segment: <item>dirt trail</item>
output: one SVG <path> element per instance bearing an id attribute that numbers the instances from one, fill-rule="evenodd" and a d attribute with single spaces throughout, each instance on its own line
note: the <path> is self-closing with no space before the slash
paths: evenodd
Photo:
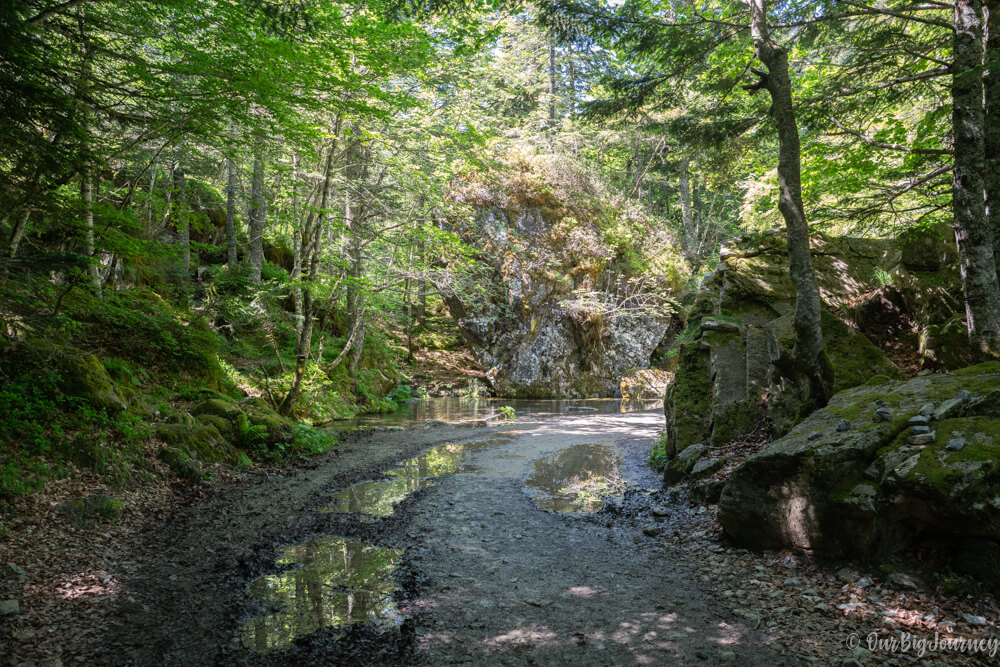
<path id="1" fill-rule="evenodd" d="M 354 439 L 292 474 L 233 489 L 184 509 L 168 524 L 157 527 L 135 551 L 134 561 L 124 561 L 120 601 L 99 654 L 79 656 L 88 662 L 127 664 L 399 664 L 719 664 L 739 662 L 774 665 L 793 663 L 768 649 L 762 636 L 732 616 L 730 608 L 713 599 L 695 565 L 685 563 L 667 543 L 642 532 L 654 524 L 667 533 L 697 530 L 699 516 L 660 497 L 660 481 L 643 462 L 663 419 L 656 411 L 619 415 L 564 417 L 536 424 L 484 429 L 435 429 L 375 433 Z M 409 620 L 388 630 L 357 624 L 347 629 L 329 628 L 308 634 L 287 647 L 261 653 L 246 650 L 239 639 L 239 627 L 260 610 L 248 597 L 247 584 L 256 576 L 281 570 L 274 564 L 282 546 L 324 535 L 337 535 L 402 550 L 396 599 Z M 595 514 L 562 514 L 541 510 L 525 488 L 532 462 L 578 444 L 600 444 L 620 450 L 625 497 Z M 355 514 L 326 514 L 314 511 L 330 502 L 332 495 L 356 482 L 372 479 L 401 461 L 438 444 L 496 439 L 499 434 L 508 437 L 463 455 L 464 472 L 445 475 L 401 502 L 390 517 L 364 519 Z"/>

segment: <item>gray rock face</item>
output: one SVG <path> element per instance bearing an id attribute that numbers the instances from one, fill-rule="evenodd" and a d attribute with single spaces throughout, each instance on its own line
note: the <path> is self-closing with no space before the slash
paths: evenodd
<path id="1" fill-rule="evenodd" d="M 852 557 L 877 558 L 907 546 L 922 533 L 1000 541 L 1000 419 L 989 414 L 989 405 L 975 398 L 965 399 L 949 418 L 936 422 L 932 433 L 911 437 L 907 420 L 931 400 L 940 406 L 966 388 L 975 397 L 991 395 L 1000 385 L 1000 364 L 988 363 L 952 374 L 926 375 L 890 386 L 863 386 L 837 394 L 825 408 L 814 413 L 784 437 L 773 442 L 747 460 L 730 478 L 720 498 L 719 520 L 734 542 L 753 548 L 806 548 L 823 557 Z M 890 423 L 856 418 L 869 413 L 874 398 L 883 398 L 899 418 Z M 855 429 L 839 434 L 832 426 L 844 418 L 855 418 Z M 961 438 L 967 443 L 959 449 L 948 446 L 949 441 Z M 813 441 L 807 437 L 818 430 L 824 436 Z"/>
<path id="2" fill-rule="evenodd" d="M 603 252 L 597 228 L 582 222 L 568 234 L 571 238 L 556 242 L 554 232 L 541 207 L 513 210 L 492 207 L 480 209 L 479 228 L 487 233 L 490 250 L 482 258 L 492 267 L 494 290 L 486 297 L 465 300 L 456 292 L 441 291 L 470 348 L 487 372 L 485 376 L 495 394 L 505 397 L 570 398 L 617 396 L 622 376 L 635 369 L 648 368 L 651 355 L 666 334 L 669 318 L 659 306 L 620 309 L 616 305 L 621 295 L 607 277 L 599 276 L 608 289 L 593 289 L 594 275 L 580 270 L 579 248 Z"/>
<path id="3" fill-rule="evenodd" d="M 18 615 L 20 612 L 19 602 L 16 600 L 5 600 L 0 602 L 0 617 Z"/>
<path id="4" fill-rule="evenodd" d="M 681 452 L 693 443 L 703 442 L 716 447 L 762 427 L 783 434 L 802 418 L 802 405 L 810 389 L 781 371 L 781 361 L 794 346 L 792 323 L 794 289 L 789 278 L 785 235 L 775 234 L 739 240 L 727 247 L 718 268 L 703 281 L 692 306 L 687 325 L 695 335 L 678 348 L 678 367 L 664 403 L 669 454 Z M 813 241 L 814 262 L 825 306 L 840 306 L 867 290 L 868 278 L 890 248 L 884 241 L 816 236 Z M 899 379 L 901 373 L 867 338 L 826 312 L 822 321 L 828 354 L 836 372 L 836 390 L 845 389 L 866 382 L 876 374 Z"/>

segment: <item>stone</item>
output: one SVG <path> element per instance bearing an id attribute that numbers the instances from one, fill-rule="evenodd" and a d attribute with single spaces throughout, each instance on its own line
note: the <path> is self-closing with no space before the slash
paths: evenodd
<path id="1" fill-rule="evenodd" d="M 888 575 L 887 580 L 889 585 L 898 590 L 917 590 L 921 587 L 914 578 L 904 573 L 899 572 L 895 572 Z"/>
<path id="2" fill-rule="evenodd" d="M 128 409 L 128 404 L 98 358 L 92 354 L 70 349 L 60 350 L 54 361 L 59 374 L 59 388 L 63 393 L 83 400 L 100 409 L 104 409 L 110 414 L 118 414 Z"/>
<path id="3" fill-rule="evenodd" d="M 985 617 L 981 616 L 964 613 L 959 616 L 969 624 L 982 626 L 983 625 L 987 625 L 987 620 Z"/>
<path id="4" fill-rule="evenodd" d="M 868 588 L 874 585 L 873 581 L 869 576 L 864 576 L 859 579 L 855 584 L 856 587 L 862 589 Z"/>
<path id="5" fill-rule="evenodd" d="M 914 426 L 911 430 L 911 435 L 919 435 L 928 434 L 932 432 L 931 428 L 928 426 Z"/>
<path id="6" fill-rule="evenodd" d="M 935 421 L 939 421 L 956 416 L 960 408 L 966 403 L 968 399 L 960 398 L 954 398 L 942 402 L 935 410 L 932 416 Z"/>
<path id="7" fill-rule="evenodd" d="M 893 417 L 892 411 L 888 409 L 883 407 L 878 407 L 875 411 L 873 415 L 873 421 L 878 422 L 882 422 L 891 421 Z"/>
<path id="8" fill-rule="evenodd" d="M 864 667 L 863 663 L 855 657 L 846 657 L 841 662 L 841 667 Z"/>
<path id="9" fill-rule="evenodd" d="M 713 457 L 699 460 L 692 468 L 690 473 L 692 477 L 697 478 L 707 477 L 713 474 L 722 468 L 726 463 L 728 459 L 725 457 Z"/>
<path id="10" fill-rule="evenodd" d="M 808 440 L 813 441 L 818 439 L 822 437 L 822 432 L 818 431 L 817 431 L 813 433 L 812 433 L 807 436 Z"/>
<path id="11" fill-rule="evenodd" d="M 684 449 L 677 455 L 677 459 L 685 462 L 689 461 L 693 462 L 702 456 L 710 450 L 710 448 L 703 444 L 698 443 L 690 446 Z"/>
<path id="12" fill-rule="evenodd" d="M 709 479 L 697 482 L 693 485 L 690 491 L 690 498 L 691 502 L 697 505 L 712 505 L 716 504 L 721 496 L 722 491 L 725 485 L 725 480 L 721 479 Z"/>
<path id="13" fill-rule="evenodd" d="M 841 419 L 851 419 L 870 410 L 877 397 L 891 403 L 896 413 L 912 414 L 924 405 L 940 405 L 963 389 L 980 397 L 988 396 L 1000 386 L 1000 364 L 990 362 L 947 374 L 931 374 L 891 385 L 861 386 L 836 394 L 824 408 L 813 413 L 784 436 L 769 443 L 732 472 L 718 502 L 718 520 L 735 546 L 756 549 L 805 549 L 822 558 L 880 559 L 929 534 L 952 536 L 957 541 L 975 537 L 1000 543 L 1000 503 L 995 492 L 1000 486 L 1000 419 L 989 414 L 991 408 L 977 400 L 968 402 L 959 416 L 936 422 L 936 430 L 946 434 L 962 433 L 968 442 L 959 452 L 935 444 L 934 432 L 913 437 L 905 422 L 867 422 L 833 438 L 832 427 Z M 818 430 L 832 435 L 816 443 L 807 437 Z M 973 407 L 985 414 L 970 413 Z"/>
<path id="14" fill-rule="evenodd" d="M 930 417 L 934 412 L 936 407 L 934 403 L 927 403 L 920 407 L 919 411 L 919 415 Z"/>
<path id="15" fill-rule="evenodd" d="M 857 580 L 858 574 L 854 571 L 849 568 L 843 568 L 838 570 L 836 574 L 837 579 L 845 583 L 850 583 Z"/>
<path id="16" fill-rule="evenodd" d="M 921 425 L 925 425 L 929 423 L 931 419 L 929 416 L 923 414 L 919 414 L 912 417 L 908 420 L 908 424 L 914 426 Z"/>
<path id="17" fill-rule="evenodd" d="M 934 443 L 936 439 L 936 435 L 935 432 L 930 432 L 910 436 L 907 440 L 907 443 L 911 445 L 925 445 Z"/>
<path id="18" fill-rule="evenodd" d="M 835 428 L 836 432 L 841 433 L 851 430 L 852 426 L 851 421 L 844 419 L 840 419 L 837 423 Z"/>
<path id="19" fill-rule="evenodd" d="M 4 579 L 13 581 L 17 583 L 23 583 L 28 579 L 27 574 L 21 567 L 14 563 L 8 561 L 3 568 L 3 577 Z"/>
<path id="20" fill-rule="evenodd" d="M 959 451 L 968 443 L 964 437 L 957 437 L 949 440 L 945 447 L 946 450 L 951 451 Z"/>
<path id="21" fill-rule="evenodd" d="M 698 441 L 719 447 L 759 427 L 781 436 L 806 415 L 802 405 L 810 403 L 810 383 L 802 377 L 792 377 L 784 361 L 794 345 L 793 315 L 794 287 L 790 281 L 783 233 L 740 239 L 728 245 L 729 252 L 716 269 L 701 282 L 687 321 L 695 336 L 681 343 L 677 351 L 678 366 L 664 403 L 668 456 Z M 817 277 L 825 307 L 836 308 L 863 294 L 859 271 L 873 271 L 889 245 L 871 240 L 836 238 L 817 233 L 812 240 Z M 827 355 L 835 371 L 834 390 L 845 389 L 878 378 L 881 383 L 902 377 L 900 371 L 865 336 L 824 310 L 822 323 Z"/>
<path id="22" fill-rule="evenodd" d="M 20 608 L 18 600 L 5 600 L 0 602 L 0 617 L 12 616 L 20 614 Z"/>
<path id="23" fill-rule="evenodd" d="M 651 537 L 655 537 L 659 536 L 662 532 L 662 528 L 655 526 L 648 526 L 643 528 L 643 532 L 646 536 Z"/>
<path id="24" fill-rule="evenodd" d="M 623 399 L 633 400 L 652 399 L 663 399 L 668 385 L 673 379 L 674 374 L 670 371 L 649 368 L 637 370 L 622 376 L 619 385 L 620 394 Z"/>

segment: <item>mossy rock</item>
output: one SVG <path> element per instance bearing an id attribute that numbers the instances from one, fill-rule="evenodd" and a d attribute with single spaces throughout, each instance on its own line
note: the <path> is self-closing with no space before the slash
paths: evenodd
<path id="1" fill-rule="evenodd" d="M 984 364 L 959 373 L 921 376 L 907 381 L 858 387 L 835 395 L 828 406 L 814 413 L 785 436 L 767 445 L 732 474 L 720 500 L 720 523 L 735 542 L 754 548 L 804 548 L 824 557 L 880 558 L 913 542 L 925 533 L 1000 540 L 1000 415 L 993 416 L 987 406 L 1000 400 L 1000 374 L 995 366 Z M 930 423 L 936 439 L 927 445 L 914 440 L 909 420 L 926 404 L 933 404 L 937 420 Z M 875 408 L 886 407 L 892 415 L 885 421 L 875 421 Z M 948 441 L 962 437 L 966 443 L 955 452 L 947 448 Z M 836 427 L 844 418 L 852 424 L 845 430 Z"/>
<path id="2" fill-rule="evenodd" d="M 249 423 L 255 426 L 266 428 L 265 442 L 270 444 L 291 442 L 293 435 L 294 423 L 272 411 L 255 410 L 247 410 L 247 415 Z"/>
<path id="3" fill-rule="evenodd" d="M 128 405 L 104 367 L 95 355 L 74 350 L 63 350 L 56 362 L 60 378 L 59 386 L 61 391 L 67 395 L 82 399 L 97 407 L 105 410 L 110 414 L 117 414 L 127 409 Z"/>
<path id="4" fill-rule="evenodd" d="M 235 462 L 239 453 L 219 431 L 215 426 L 196 423 L 192 425 L 186 424 L 161 424 L 156 431 L 156 436 L 168 445 L 184 452 L 189 456 L 205 462 Z"/>
<path id="5" fill-rule="evenodd" d="M 195 417 L 203 415 L 208 415 L 231 419 L 240 411 L 235 405 L 228 401 L 218 398 L 210 398 L 197 405 L 191 410 L 191 414 Z"/>
<path id="6" fill-rule="evenodd" d="M 234 424 L 225 418 L 219 416 L 208 414 L 200 414 L 195 418 L 199 423 L 213 426 L 219 431 L 222 436 L 229 438 L 234 434 Z"/>
<path id="7" fill-rule="evenodd" d="M 186 425 L 193 426 L 196 422 L 195 418 L 189 413 L 181 411 L 171 411 L 165 415 L 165 421 L 167 424 Z"/>
<path id="8" fill-rule="evenodd" d="M 172 447 L 162 447 L 158 453 L 158 457 L 179 477 L 197 483 L 204 481 L 204 477 L 197 462 L 180 449 Z"/>

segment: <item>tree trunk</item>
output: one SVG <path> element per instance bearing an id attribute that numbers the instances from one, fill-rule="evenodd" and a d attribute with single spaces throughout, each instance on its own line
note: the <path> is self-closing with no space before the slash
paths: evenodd
<path id="1" fill-rule="evenodd" d="M 770 113 L 778 133 L 779 145 L 778 175 L 779 179 L 779 208 L 786 225 L 790 277 L 795 288 L 796 298 L 794 317 L 795 341 L 791 360 L 796 372 L 805 372 L 810 386 L 809 400 L 817 407 L 824 405 L 832 393 L 833 371 L 824 353 L 821 320 L 821 301 L 810 252 L 810 231 L 805 217 L 801 185 L 800 142 L 791 91 L 791 84 L 786 49 L 770 40 L 767 22 L 766 0 L 750 0 L 751 16 L 751 30 L 754 40 L 755 56 L 767 67 L 767 72 L 757 72 L 761 81 L 750 90 L 767 89 L 772 102 Z"/>
<path id="2" fill-rule="evenodd" d="M 955 7 L 954 58 L 952 88 L 953 104 L 954 160 L 953 183 L 954 228 L 959 256 L 969 334 L 975 348 L 985 353 L 1000 344 L 1000 289 L 993 249 L 993 236 L 989 227 L 984 199 L 986 163 L 984 127 L 984 91 L 982 70 L 983 54 L 983 12 L 980 0 L 956 0 Z"/>
<path id="3" fill-rule="evenodd" d="M 227 157 L 227 195 L 226 226 L 227 258 L 228 264 L 231 270 L 235 267 L 238 260 L 237 254 L 236 235 L 236 224 L 235 220 L 236 210 L 236 175 L 235 162 L 232 157 Z"/>
<path id="4" fill-rule="evenodd" d="M 309 214 L 301 234 L 300 251 L 302 258 L 302 270 L 308 269 L 308 284 L 301 289 L 302 297 L 302 325 L 297 325 L 298 335 L 296 345 L 296 369 L 291 388 L 278 407 L 278 413 L 286 417 L 292 414 L 296 402 L 301 392 L 303 378 L 307 368 L 315 319 L 314 314 L 314 301 L 312 285 L 318 280 L 319 264 L 322 249 L 323 225 L 330 201 L 330 193 L 332 188 L 334 155 L 337 151 L 337 137 L 340 131 L 340 116 L 334 128 L 334 140 L 327 155 L 321 192 L 319 211 Z"/>
<path id="5" fill-rule="evenodd" d="M 21 215 L 17 219 L 15 223 L 8 250 L 8 257 L 13 258 L 15 257 L 24 234 L 31 213 L 30 209 L 25 209 Z"/>
<path id="6" fill-rule="evenodd" d="M 181 262 L 184 267 L 186 279 L 190 272 L 191 266 L 190 219 L 186 201 L 186 174 L 181 163 L 177 163 L 173 171 L 173 188 L 175 192 L 174 211 L 174 220 L 177 242 L 181 256 Z"/>
<path id="7" fill-rule="evenodd" d="M 548 42 L 549 68 L 549 107 L 548 111 L 550 127 L 554 126 L 556 117 L 556 96 L 557 92 L 556 71 L 556 50 L 554 37 L 550 36 Z"/>
<path id="8" fill-rule="evenodd" d="M 1000 282 L 1000 0 L 986 0 L 988 15 L 986 48 L 984 60 L 985 66 L 985 132 L 984 136 L 986 163 L 984 171 L 988 226 L 992 235 L 992 243 L 994 258 Z"/>
<path id="9" fill-rule="evenodd" d="M 93 288 L 99 293 L 101 288 L 99 268 L 97 263 L 95 237 L 93 207 L 92 177 L 89 167 L 84 167 L 81 176 L 81 197 L 83 222 L 85 230 L 85 251 L 90 260 L 87 270 Z"/>
<path id="10" fill-rule="evenodd" d="M 249 262 L 251 279 L 254 284 L 260 284 L 264 257 L 263 248 L 263 235 L 265 223 L 264 178 L 264 168 L 263 139 L 258 136 L 255 143 L 251 192 L 251 202 L 249 226 Z"/>
<path id="11" fill-rule="evenodd" d="M 697 245 L 697 231 L 695 228 L 690 191 L 689 158 L 684 154 L 679 163 L 679 194 L 684 240 L 684 252 L 689 262 L 694 263 L 695 255 L 695 249 Z"/>

